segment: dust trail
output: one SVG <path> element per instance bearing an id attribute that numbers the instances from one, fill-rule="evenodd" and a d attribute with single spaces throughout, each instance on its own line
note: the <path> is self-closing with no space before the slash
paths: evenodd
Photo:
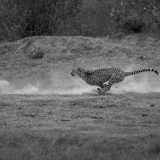
<path id="1" fill-rule="evenodd" d="M 10 86 L 8 85 L 10 85 L 8 81 L 4 80 L 0 80 L 0 94 L 5 94 L 9 92 L 10 88 Z"/>
<path id="2" fill-rule="evenodd" d="M 50 83 L 49 85 L 45 84 L 44 86 L 44 82 L 41 82 L 37 80 L 37 82 L 33 84 L 29 82 L 26 85 L 26 81 L 21 83 L 23 84 L 21 88 L 19 88 L 18 83 L 16 86 L 15 82 L 13 85 L 12 83 L 5 80 L 0 80 L 0 94 L 24 94 L 41 95 L 56 94 L 63 95 L 67 94 L 76 95 L 80 95 L 86 93 L 92 92 L 92 90 L 94 87 L 88 85 L 82 80 L 78 78 L 73 78 L 69 75 L 71 74 L 64 74 L 63 72 L 59 72 L 51 72 L 50 77 Z"/>
<path id="3" fill-rule="evenodd" d="M 11 92 L 14 94 L 39 94 L 40 93 L 40 89 L 36 86 L 34 86 L 30 84 L 28 85 L 27 85 L 24 87 L 20 89 L 16 89 Z"/>
<path id="4" fill-rule="evenodd" d="M 134 92 L 137 93 L 147 93 L 156 92 L 160 92 L 160 76 L 158 76 L 152 72 L 144 72 L 139 74 L 127 77 L 126 77 L 124 81 L 118 84 L 113 85 L 112 90 L 111 88 L 111 93 L 117 94 L 118 93 Z M 126 71 L 132 71 L 137 70 L 134 65 L 133 65 L 128 68 L 129 69 L 123 69 Z"/>
<path id="5" fill-rule="evenodd" d="M 45 85 L 41 82 L 37 80 L 37 83 L 33 84 L 29 82 L 27 83 L 28 84 L 24 83 L 22 88 L 18 88 L 10 82 L 4 80 L 0 80 L 0 94 L 33 94 L 37 95 L 37 94 L 41 95 L 54 94 L 58 94 L 62 95 L 66 94 L 75 95 L 81 95 L 86 93 L 97 94 L 96 89 L 98 87 L 88 85 L 81 79 L 78 77 L 72 77 L 69 73 L 65 73 L 58 71 L 57 72 L 53 71 L 52 71 L 50 75 L 50 83 L 49 85 Z M 124 81 L 120 83 L 116 84 L 114 84 L 111 88 L 110 93 L 117 94 L 121 94 L 129 92 L 141 93 L 160 92 L 160 77 L 156 75 L 152 72 L 146 72 L 132 76 L 126 77 Z M 132 71 L 137 70 L 134 65 L 132 65 L 123 69 L 126 71 Z"/>

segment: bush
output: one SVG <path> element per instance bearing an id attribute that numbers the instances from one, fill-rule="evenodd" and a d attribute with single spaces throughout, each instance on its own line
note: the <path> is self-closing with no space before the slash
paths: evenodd
<path id="1" fill-rule="evenodd" d="M 116 1 L 117 5 L 112 6 L 111 16 L 113 20 L 115 26 L 114 28 L 118 29 L 118 33 L 120 31 L 130 33 L 135 32 L 133 33 L 138 33 L 144 31 L 151 32 L 155 32 L 158 28 L 159 30 L 160 22 L 160 2 L 156 0 L 134 0 L 128 1 L 126 0 Z"/>
<path id="2" fill-rule="evenodd" d="M 20 4 L 19 6 L 25 9 L 28 14 L 28 16 L 26 20 L 22 25 L 23 25 L 24 31 L 22 36 L 24 37 L 28 36 L 43 35 L 63 35 L 72 34 L 72 31 L 74 31 L 77 23 L 76 18 L 77 15 L 79 11 L 79 8 L 80 0 L 71 0 L 73 1 L 67 0 L 26 0 L 25 3 L 27 5 L 24 5 L 24 1 L 19 3 Z"/>
<path id="3" fill-rule="evenodd" d="M 138 33 L 142 32 L 144 27 L 145 27 L 144 23 L 137 17 L 127 17 L 123 22 L 122 28 L 123 32 L 128 33 Z"/>
<path id="4" fill-rule="evenodd" d="M 24 1 L 18 0 L 1 0 L 0 3 L 0 16 L 1 20 L 0 25 L 0 41 L 6 40 L 9 41 L 16 40 L 20 38 L 31 36 L 42 35 L 74 35 L 78 33 L 77 27 L 78 29 L 77 15 L 79 11 L 79 7 L 81 0 L 71 0 L 73 1 L 67 0 L 22 0 Z"/>
<path id="5" fill-rule="evenodd" d="M 17 17 L 18 13 L 18 9 L 17 6 L 13 1 L 5 0 L 1 0 L 0 3 L 0 20 L 1 18 L 0 25 L 0 41 L 5 40 L 12 40 L 17 39 L 19 33 L 18 33 L 20 26 L 19 22 L 20 20 L 18 16 Z"/>
<path id="6" fill-rule="evenodd" d="M 75 35 L 86 36 L 92 36 L 96 37 L 103 36 L 112 35 L 120 33 L 130 33 L 151 32 L 155 32 L 159 31 L 160 27 L 160 0 L 106 0 L 66 0 L 6 0 L 0 0 L 0 42 L 5 40 L 10 41 L 25 37 L 41 35 L 52 35 L 71 36 Z"/>

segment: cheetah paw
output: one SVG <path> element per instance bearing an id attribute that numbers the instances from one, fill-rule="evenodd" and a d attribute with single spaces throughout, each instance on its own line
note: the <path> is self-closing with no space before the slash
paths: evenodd
<path id="1" fill-rule="evenodd" d="M 105 90 L 101 89 L 102 88 L 97 88 L 98 94 L 103 95 L 106 93 Z"/>

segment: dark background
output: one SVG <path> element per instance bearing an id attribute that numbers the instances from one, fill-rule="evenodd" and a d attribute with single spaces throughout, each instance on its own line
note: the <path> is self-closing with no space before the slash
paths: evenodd
<path id="1" fill-rule="evenodd" d="M 135 33 L 159 33 L 160 23 L 160 0 L 95 0 L 0 0 L 0 41 L 13 41 L 22 38 L 30 36 L 44 35 L 77 36 L 84 36 L 99 37 L 117 35 Z"/>

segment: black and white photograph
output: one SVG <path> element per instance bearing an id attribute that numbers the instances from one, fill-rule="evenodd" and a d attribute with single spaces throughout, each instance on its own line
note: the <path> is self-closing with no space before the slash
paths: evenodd
<path id="1" fill-rule="evenodd" d="M 160 0 L 0 0 L 0 160 L 160 160 L 160 43 Z"/>

